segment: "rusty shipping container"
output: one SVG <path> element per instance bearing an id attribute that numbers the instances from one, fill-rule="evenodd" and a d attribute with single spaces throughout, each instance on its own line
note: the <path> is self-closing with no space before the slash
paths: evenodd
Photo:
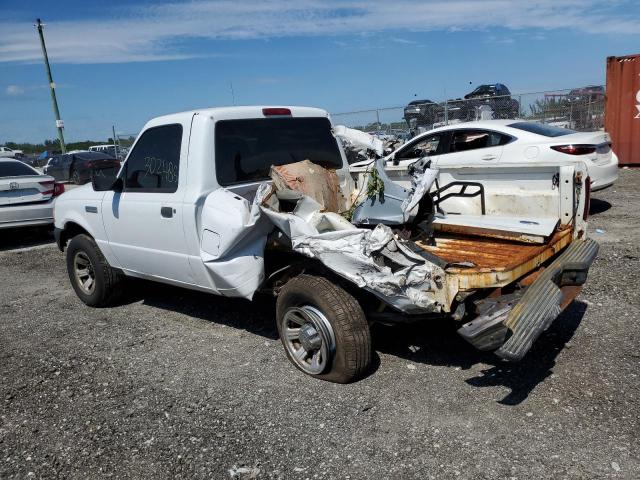
<path id="1" fill-rule="evenodd" d="M 605 120 L 605 129 L 611 136 L 613 149 L 619 158 L 619 164 L 624 165 L 631 165 L 640 166 L 640 54 L 628 56 L 607 58 L 606 89 Z"/>

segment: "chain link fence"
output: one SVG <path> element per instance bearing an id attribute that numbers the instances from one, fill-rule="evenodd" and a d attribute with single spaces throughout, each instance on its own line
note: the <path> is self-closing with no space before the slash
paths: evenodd
<path id="1" fill-rule="evenodd" d="M 116 144 L 118 152 L 118 158 L 125 159 L 131 147 L 135 141 L 137 137 L 138 133 L 124 133 L 116 132 Z"/>
<path id="2" fill-rule="evenodd" d="M 341 124 L 381 136 L 390 135 L 406 137 L 441 126 L 479 120 L 502 119 L 517 119 L 542 122 L 579 131 L 591 131 L 604 129 L 604 117 L 605 91 L 602 85 L 581 88 L 480 98 L 447 100 L 439 103 L 427 102 L 418 100 L 401 107 L 393 107 L 332 114 L 332 122 L 337 125 Z"/>

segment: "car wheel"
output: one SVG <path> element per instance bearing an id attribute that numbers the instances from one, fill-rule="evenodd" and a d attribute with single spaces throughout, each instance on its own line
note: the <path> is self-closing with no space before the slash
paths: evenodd
<path id="1" fill-rule="evenodd" d="M 371 366 L 371 339 L 369 327 L 363 311 L 353 296 L 324 277 L 300 275 L 287 282 L 280 292 L 277 302 L 277 325 L 281 340 L 288 358 L 298 369 L 313 377 L 336 383 L 348 383 L 362 377 Z"/>
<path id="2" fill-rule="evenodd" d="M 66 254 L 67 271 L 72 285 L 78 297 L 86 304 L 93 307 L 104 307 L 113 304 L 121 294 L 121 288 L 122 274 L 110 266 L 97 245 L 93 239 L 87 235 L 81 234 L 73 237 L 68 246 Z"/>
<path id="3" fill-rule="evenodd" d="M 73 184 L 80 185 L 80 176 L 78 171 L 77 170 L 73 170 L 70 175 L 70 179 Z"/>

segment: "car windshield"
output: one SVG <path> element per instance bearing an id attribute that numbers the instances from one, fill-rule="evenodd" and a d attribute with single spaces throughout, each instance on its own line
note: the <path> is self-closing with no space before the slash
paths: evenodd
<path id="1" fill-rule="evenodd" d="M 482 85 L 478 87 L 470 94 L 473 95 L 483 95 L 494 94 L 496 90 L 495 86 L 491 85 Z"/>
<path id="2" fill-rule="evenodd" d="M 0 162 L 0 178 L 4 177 L 21 176 L 27 176 L 40 175 L 35 170 L 23 163 L 10 161 L 11 162 Z"/>
<path id="3" fill-rule="evenodd" d="M 507 125 L 510 127 L 541 135 L 548 137 L 557 137 L 576 133 L 576 131 L 560 127 L 536 122 L 517 122 Z"/>
<path id="4" fill-rule="evenodd" d="M 215 156 L 216 172 L 218 183 L 223 186 L 239 183 L 268 180 L 271 165 L 283 165 L 293 163 L 307 159 L 326 168 L 341 168 L 344 164 L 335 138 L 332 134 L 330 122 L 327 118 L 281 118 L 226 120 L 217 121 L 215 129 Z"/>

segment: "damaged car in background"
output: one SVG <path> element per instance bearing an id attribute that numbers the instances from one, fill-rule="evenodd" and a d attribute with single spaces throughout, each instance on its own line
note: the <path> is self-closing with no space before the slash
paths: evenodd
<path id="1" fill-rule="evenodd" d="M 429 157 L 431 165 L 440 167 L 449 166 L 474 166 L 479 167 L 496 164 L 543 164 L 548 163 L 584 165 L 591 181 L 590 188 L 594 192 L 612 186 L 618 178 L 618 157 L 612 149 L 610 135 L 603 131 L 581 132 L 533 121 L 509 120 L 486 120 L 446 126 L 428 131 L 416 136 L 391 153 L 384 152 L 385 158 L 384 166 L 390 178 L 406 188 L 410 187 L 413 178 L 409 168 L 420 158 Z M 352 172 L 361 171 L 375 159 L 383 155 L 368 150 L 368 155 L 359 154 L 360 161 L 351 164 Z M 348 129 L 345 134 L 355 135 Z"/>
<path id="2" fill-rule="evenodd" d="M 539 336 L 580 291 L 599 247 L 586 235 L 589 188 L 583 164 L 434 168 L 427 156 L 411 166 L 412 183 L 408 189 L 388 180 L 381 158 L 353 177 L 327 112 L 316 108 L 263 106 L 202 109 L 155 118 L 146 124 L 120 170 L 95 170 L 91 184 L 67 192 L 57 201 L 54 230 L 59 248 L 65 249 L 69 279 L 80 300 L 97 308 L 115 303 L 126 277 L 138 277 L 225 296 L 252 299 L 258 291 L 276 295 L 276 323 L 287 357 L 298 369 L 314 377 L 343 384 L 365 376 L 372 362 L 370 323 L 425 322 L 446 318 L 458 323 L 458 332 L 479 350 L 492 350 L 505 361 L 519 361 Z M 366 144 L 379 151 L 380 144 Z"/>

